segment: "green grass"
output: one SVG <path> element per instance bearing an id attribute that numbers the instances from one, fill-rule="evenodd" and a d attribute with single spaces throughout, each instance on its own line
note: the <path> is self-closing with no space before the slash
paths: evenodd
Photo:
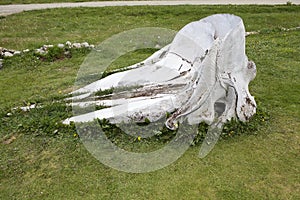
<path id="1" fill-rule="evenodd" d="M 178 30 L 187 23 L 215 13 L 232 13 L 243 17 L 247 31 L 262 30 L 260 34 L 247 37 L 247 54 L 250 59 L 255 61 L 258 70 L 256 79 L 250 84 L 251 93 L 259 100 L 262 108 L 267 110 L 271 118 L 261 125 L 252 133 L 241 133 L 222 139 L 205 159 L 198 159 L 199 145 L 192 147 L 177 161 L 164 169 L 144 174 L 129 174 L 114 170 L 98 162 L 84 147 L 78 138 L 74 128 L 63 126 L 60 121 L 71 115 L 71 109 L 57 102 L 72 89 L 77 71 L 88 52 L 82 51 L 72 51 L 72 57 L 52 62 L 37 60 L 33 53 L 5 60 L 3 68 L 0 72 L 0 199 L 300 199 L 300 163 L 299 159 L 300 107 L 299 97 L 300 91 L 300 62 L 299 58 L 300 46 L 300 30 L 282 31 L 281 27 L 288 28 L 300 26 L 300 6 L 175 6 L 153 7 L 146 7 L 57 9 L 27 12 L 0 18 L 0 46 L 16 49 L 37 48 L 46 43 L 53 44 L 61 43 L 68 40 L 81 42 L 85 41 L 96 44 L 117 33 L 134 28 L 156 26 Z M 116 68 L 148 56 L 147 50 L 133 53 L 118 60 L 112 67 Z M 36 102 L 43 103 L 44 108 L 26 112 L 10 109 L 14 107 Z M 139 143 L 147 146 L 147 140 L 143 140 Z M 9 111 L 13 116 L 6 116 Z"/>
<path id="2" fill-rule="evenodd" d="M 17 49 L 36 48 L 48 43 L 63 43 L 70 39 L 71 42 L 80 41 L 85 41 L 96 44 L 111 36 L 113 34 L 119 33 L 133 28 L 148 27 L 163 27 L 178 30 L 188 23 L 202 18 L 215 13 L 232 13 L 240 16 L 243 18 L 247 31 L 263 30 L 270 31 L 282 27 L 288 28 L 299 26 L 299 6 L 217 6 L 213 7 L 209 6 L 173 6 L 155 7 L 148 6 L 140 7 L 136 7 L 94 8 L 53 9 L 25 12 L 21 14 L 4 17 L 0 18 L 0 46 L 8 48 Z"/>

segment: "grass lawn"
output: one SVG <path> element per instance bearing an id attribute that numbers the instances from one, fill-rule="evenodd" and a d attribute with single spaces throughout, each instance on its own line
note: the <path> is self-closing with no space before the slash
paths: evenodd
<path id="1" fill-rule="evenodd" d="M 256 79 L 250 84 L 250 91 L 260 103 L 261 108 L 268 111 L 270 118 L 261 124 L 256 131 L 237 134 L 221 139 L 211 153 L 204 159 L 198 159 L 199 145 L 192 147 L 178 160 L 170 166 L 154 172 L 142 174 L 132 174 L 116 171 L 98 162 L 84 147 L 77 136 L 74 127 L 63 126 L 60 122 L 71 114 L 71 110 L 62 103 L 56 102 L 72 90 L 77 71 L 88 52 L 84 51 L 74 51 L 71 58 L 60 60 L 53 62 L 37 60 L 33 53 L 29 53 L 9 59 L 4 59 L 4 65 L 0 72 L 0 199 L 144 199 L 300 199 L 300 56 L 300 30 L 285 30 L 284 28 L 300 27 L 300 6 L 166 6 L 158 7 L 144 6 L 137 7 L 86 8 L 58 9 L 25 12 L 18 14 L 0 18 L 0 46 L 17 50 L 38 48 L 46 43 L 51 44 L 63 43 L 67 40 L 81 42 L 85 41 L 96 44 L 117 33 L 137 27 L 162 27 L 178 30 L 188 23 L 215 13 L 233 13 L 243 18 L 247 31 L 255 31 L 260 30 L 260 34 L 247 36 L 247 54 L 250 59 L 255 61 L 258 70 Z M 22 112 L 11 108 L 28 104 L 40 101 L 45 107 L 27 112 Z M 150 52 L 132 53 L 132 59 L 147 57 Z M 123 64 L 132 62 L 126 59 Z M 147 141 L 142 140 L 141 143 L 146 145 Z M 6 115 L 12 113 L 11 117 Z"/>

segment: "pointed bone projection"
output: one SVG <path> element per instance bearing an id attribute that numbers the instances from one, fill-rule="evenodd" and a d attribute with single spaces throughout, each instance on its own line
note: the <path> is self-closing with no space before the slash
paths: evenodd
<path id="1" fill-rule="evenodd" d="M 233 15 L 225 14 L 216 14 L 188 24 L 179 31 L 171 43 L 158 51 L 141 63 L 128 67 L 130 70 L 118 72 L 90 84 L 73 92 L 72 105 L 82 107 L 90 105 L 104 105 L 109 107 L 103 109 L 78 115 L 65 120 L 63 123 L 91 121 L 95 119 L 107 119 L 112 123 L 145 122 L 145 119 L 153 122 L 166 117 L 166 113 L 172 113 L 168 118 L 165 123 L 168 128 L 173 130 L 178 127 L 178 123 L 186 120 L 190 124 L 197 124 L 204 122 L 212 126 L 220 128 L 224 122 L 233 118 L 246 121 L 256 113 L 256 104 L 253 96 L 249 94 L 248 84 L 256 76 L 256 67 L 253 61 L 249 61 L 245 53 L 245 28 L 241 18 Z M 114 94 L 94 97 L 96 91 L 114 88 Z"/>

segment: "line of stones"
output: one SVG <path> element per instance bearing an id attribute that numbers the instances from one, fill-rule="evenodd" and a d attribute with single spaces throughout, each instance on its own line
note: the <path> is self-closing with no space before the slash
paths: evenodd
<path id="1" fill-rule="evenodd" d="M 3 59 L 6 58 L 11 57 L 25 53 L 30 52 L 29 48 L 21 51 L 17 50 L 8 49 L 1 47 L 0 48 L 0 70 L 3 66 Z M 83 48 L 92 48 L 96 47 L 92 44 L 87 43 L 89 42 L 77 43 L 79 42 L 72 43 L 69 41 L 68 41 L 64 44 L 61 43 L 56 45 L 59 48 L 66 48 L 64 47 L 71 48 L 78 48 L 76 49 Z M 55 45 L 43 45 L 43 46 L 37 49 L 35 49 L 35 52 L 42 55 L 46 55 L 47 54 L 49 49 L 55 47 Z"/>

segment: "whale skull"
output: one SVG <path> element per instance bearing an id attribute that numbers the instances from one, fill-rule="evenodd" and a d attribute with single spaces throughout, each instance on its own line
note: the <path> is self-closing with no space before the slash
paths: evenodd
<path id="1" fill-rule="evenodd" d="M 256 111 L 256 103 L 253 96 L 249 93 L 248 84 L 256 76 L 256 67 L 254 62 L 248 60 L 245 51 L 245 28 L 241 18 L 230 14 L 216 14 L 188 24 L 179 31 L 170 44 L 162 48 L 147 59 L 135 65 L 129 70 L 115 73 L 90 84 L 73 92 L 72 105 L 85 107 L 91 102 L 83 100 L 99 91 L 114 88 L 128 88 L 128 93 L 116 92 L 111 100 L 103 99 L 97 100 L 97 104 L 109 106 L 110 107 L 78 115 L 65 120 L 63 123 L 92 121 L 97 118 L 102 119 L 107 119 L 112 123 L 144 122 L 146 118 L 151 122 L 164 118 L 168 112 L 172 114 L 166 119 L 165 124 L 168 128 L 173 130 L 178 127 L 178 123 L 186 120 L 190 124 L 197 124 L 204 122 L 211 126 L 220 128 L 226 121 L 235 118 L 242 121 L 248 121 Z"/>

